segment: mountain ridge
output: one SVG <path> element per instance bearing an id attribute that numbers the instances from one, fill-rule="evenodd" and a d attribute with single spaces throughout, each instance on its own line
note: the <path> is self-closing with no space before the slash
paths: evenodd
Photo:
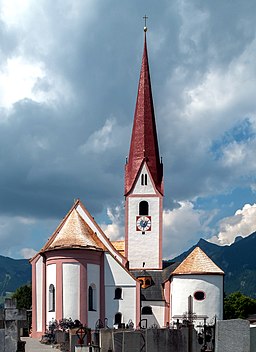
<path id="1" fill-rule="evenodd" d="M 239 290 L 242 293 L 251 297 L 256 298 L 256 262 L 255 258 L 256 238 L 256 232 L 254 232 L 248 236 L 243 238 L 239 237 L 235 242 L 230 245 L 220 246 L 202 239 L 199 240 L 197 244 L 193 246 L 188 250 L 171 260 L 171 262 L 182 261 L 194 248 L 198 246 L 225 272 L 224 283 L 224 290 L 226 295 Z"/>
<path id="2" fill-rule="evenodd" d="M 31 277 L 32 271 L 30 263 L 27 259 L 15 259 L 7 257 L 0 255 L 0 306 L 3 302 L 5 297 L 16 291 L 17 288 L 26 284 L 31 284 Z"/>
<path id="3" fill-rule="evenodd" d="M 236 238 L 235 242 L 230 245 L 220 246 L 201 238 L 198 243 L 174 258 L 170 260 L 164 261 L 164 266 L 166 266 L 173 262 L 181 262 L 195 247 L 199 247 L 225 272 L 224 281 L 224 290 L 226 295 L 239 290 L 242 293 L 251 297 L 256 298 L 256 257 L 255 253 L 256 243 L 256 232 L 254 232 L 247 237 L 241 238 L 241 236 Z M 13 292 L 19 287 L 31 283 L 31 276 L 32 272 L 30 262 L 26 259 L 15 259 L 0 255 L 0 303 L 8 293 Z"/>

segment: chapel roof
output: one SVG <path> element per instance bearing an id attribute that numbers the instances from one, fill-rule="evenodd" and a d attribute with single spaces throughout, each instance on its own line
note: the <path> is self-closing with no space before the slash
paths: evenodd
<path id="1" fill-rule="evenodd" d="M 134 184 L 139 171 L 143 162 L 146 162 L 154 182 L 158 191 L 163 194 L 163 165 L 160 161 L 158 144 L 156 126 L 153 101 L 150 78 L 146 38 L 146 31 L 145 33 L 144 48 L 141 68 L 136 105 L 134 117 L 134 121 L 131 139 L 129 155 L 125 171 L 125 194 L 127 195 L 131 190 Z"/>
<path id="2" fill-rule="evenodd" d="M 64 248 L 84 248 L 96 250 L 104 250 L 105 248 L 103 244 L 89 226 L 79 214 L 75 207 L 73 207 L 70 212 L 57 229 L 49 239 L 41 251 L 42 252 L 55 249 Z"/>
<path id="3" fill-rule="evenodd" d="M 198 274 L 219 274 L 224 275 L 224 273 L 199 247 L 196 247 L 181 263 L 173 272 L 172 275 Z"/>

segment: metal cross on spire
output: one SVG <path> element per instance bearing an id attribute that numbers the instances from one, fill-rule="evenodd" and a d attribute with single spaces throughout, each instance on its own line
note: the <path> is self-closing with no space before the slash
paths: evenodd
<path id="1" fill-rule="evenodd" d="M 147 30 L 147 25 L 146 27 L 148 17 L 147 17 L 145 13 L 145 16 L 143 18 L 145 21 L 144 32 L 148 31 Z"/>

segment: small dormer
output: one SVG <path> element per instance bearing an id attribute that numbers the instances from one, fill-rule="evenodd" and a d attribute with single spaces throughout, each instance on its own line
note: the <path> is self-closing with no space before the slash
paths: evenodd
<path id="1" fill-rule="evenodd" d="M 153 281 L 152 283 L 152 278 L 149 276 L 141 276 L 137 278 L 139 281 L 141 285 L 141 288 L 145 289 L 152 285 Z"/>

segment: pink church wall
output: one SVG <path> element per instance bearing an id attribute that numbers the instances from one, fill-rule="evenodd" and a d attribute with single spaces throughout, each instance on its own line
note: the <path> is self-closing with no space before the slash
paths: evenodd
<path id="1" fill-rule="evenodd" d="M 37 315 L 36 304 L 37 303 L 36 296 L 36 263 L 40 256 L 36 256 L 31 263 L 32 267 L 32 337 L 37 338 L 42 335 L 41 331 L 37 336 L 36 325 L 37 325 L 36 322 Z"/>
<path id="2" fill-rule="evenodd" d="M 164 317 L 164 321 L 166 327 L 167 323 L 168 325 L 170 321 L 171 308 L 170 303 L 170 284 L 169 280 L 164 283 L 164 295 L 166 303 L 165 308 Z"/>
<path id="3" fill-rule="evenodd" d="M 98 288 L 100 291 L 100 316 L 103 320 L 105 315 L 104 278 L 104 252 L 91 250 L 60 249 L 46 252 L 44 254 L 42 282 L 43 291 L 42 304 L 43 311 L 42 320 L 43 331 L 36 331 L 37 322 L 36 321 L 37 314 L 36 309 L 36 263 L 40 256 L 31 261 L 32 267 L 32 337 L 38 338 L 41 337 L 44 332 L 47 328 L 46 316 L 47 310 L 46 299 L 48 292 L 46 285 L 46 266 L 50 264 L 56 264 L 56 300 L 55 298 L 56 304 L 55 308 L 56 314 L 56 319 L 59 320 L 63 319 L 63 298 L 62 294 L 63 282 L 63 273 L 62 268 L 64 263 L 80 263 L 80 316 L 76 318 L 86 325 L 88 321 L 87 290 L 87 264 L 97 264 L 100 268 L 100 287 Z"/>
<path id="4" fill-rule="evenodd" d="M 159 268 L 162 269 L 162 264 L 163 256 L 162 258 L 163 238 L 163 197 L 160 197 L 160 201 L 159 218 Z"/>
<path id="5" fill-rule="evenodd" d="M 141 310 L 140 297 L 141 285 L 139 281 L 137 281 L 136 284 L 136 327 L 139 328 L 139 324 L 141 319 Z"/>

